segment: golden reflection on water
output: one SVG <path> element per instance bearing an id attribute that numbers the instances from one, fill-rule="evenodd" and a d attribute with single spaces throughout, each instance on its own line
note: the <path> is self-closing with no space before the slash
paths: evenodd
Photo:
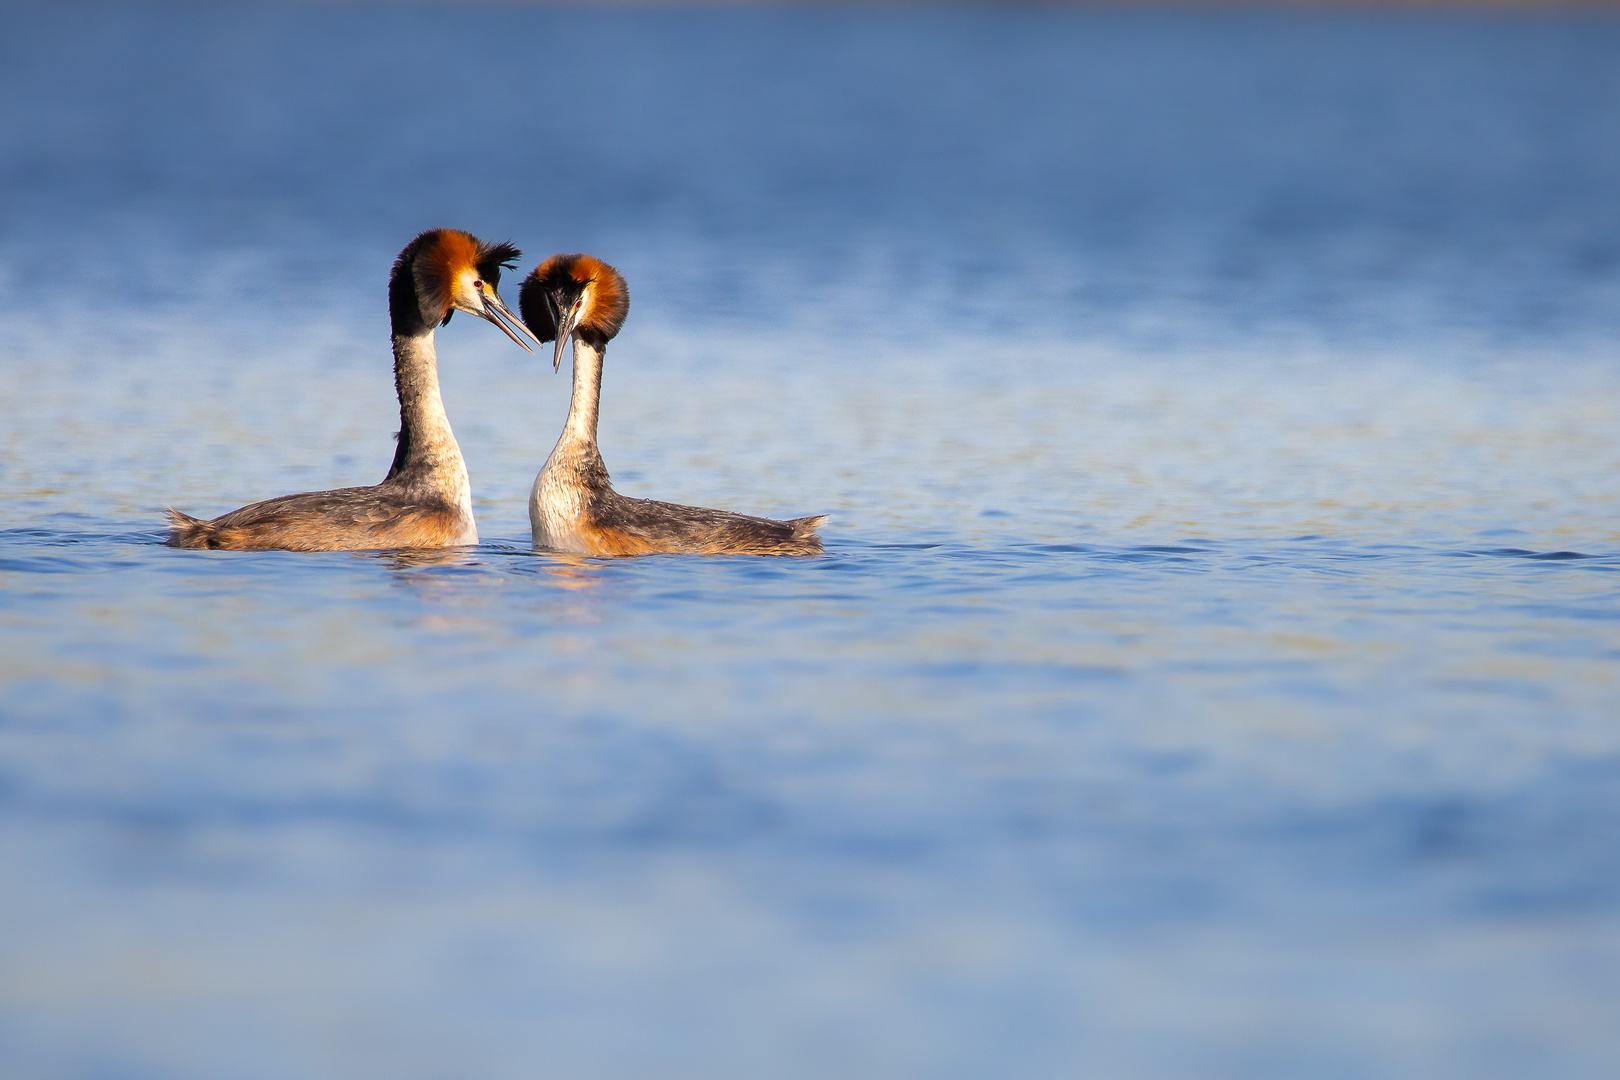
<path id="1" fill-rule="evenodd" d="M 551 577 L 559 587 L 573 591 L 593 589 L 602 583 L 600 573 L 593 570 L 592 560 L 586 557 L 569 554 L 554 553 L 541 556 L 547 559 L 548 563 L 543 572 Z"/>
<path id="2" fill-rule="evenodd" d="M 490 642 L 511 638 L 511 629 L 502 619 L 503 606 L 522 596 L 519 606 L 532 610 L 533 598 L 540 598 L 547 626 L 580 626 L 599 623 L 602 617 L 600 588 L 606 580 L 598 561 L 580 556 L 499 548 L 494 550 L 461 548 L 395 550 L 364 555 L 393 570 L 395 582 L 406 587 L 422 605 L 409 624 L 431 632 L 469 635 L 474 640 Z M 591 646 L 564 639 L 551 645 L 566 651 Z M 536 594 L 531 586 L 538 579 L 551 588 Z"/>

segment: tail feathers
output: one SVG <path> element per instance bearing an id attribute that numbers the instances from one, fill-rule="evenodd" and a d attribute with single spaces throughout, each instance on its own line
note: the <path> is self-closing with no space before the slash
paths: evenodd
<path id="1" fill-rule="evenodd" d="M 188 548 L 210 548 L 218 546 L 213 523 L 189 515 L 172 508 L 165 508 L 164 512 L 171 529 L 168 541 L 169 546 Z"/>
<path id="2" fill-rule="evenodd" d="M 806 540 L 817 539 L 816 530 L 828 520 L 828 515 L 817 515 L 792 519 L 786 523 L 792 526 L 793 539 Z"/>

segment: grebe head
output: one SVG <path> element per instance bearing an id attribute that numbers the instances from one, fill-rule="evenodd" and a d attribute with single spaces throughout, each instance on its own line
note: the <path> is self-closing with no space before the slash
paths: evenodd
<path id="1" fill-rule="evenodd" d="M 497 293 L 502 268 L 514 268 L 522 253 L 509 242 L 487 243 L 462 230 L 436 229 L 422 232 L 403 250 L 394 265 L 390 281 L 390 305 L 394 334 L 417 335 L 449 322 L 454 311 L 461 310 L 487 320 L 528 351 L 533 352 L 530 342 L 540 344 L 517 317 L 511 313 Z"/>
<path id="2" fill-rule="evenodd" d="M 628 288 L 622 275 L 612 266 L 585 254 L 557 254 L 540 263 L 521 284 L 519 302 L 522 318 L 540 342 L 555 340 L 554 371 L 558 369 L 566 343 L 571 335 L 598 349 L 619 333 L 629 308 Z"/>

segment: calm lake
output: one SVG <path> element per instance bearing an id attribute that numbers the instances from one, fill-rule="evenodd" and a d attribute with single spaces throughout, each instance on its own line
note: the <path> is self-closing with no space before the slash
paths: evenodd
<path id="1" fill-rule="evenodd" d="M 1620 1076 L 1620 19 L 1570 16 L 1163 14 L 1056 8 L 581 8 L 494 4 L 34 4 L 0 10 L 0 1074 L 19 1080 L 387 1080 L 953 1078 L 1563 1080 Z M 164 505 L 211 517 L 257 498 L 381 480 L 397 428 L 384 289 L 392 258 L 417 231 L 446 224 L 521 246 L 525 271 L 552 252 L 590 251 L 624 271 L 633 307 L 606 360 L 601 447 L 621 493 L 777 516 L 829 513 L 824 559 L 571 559 L 530 551 L 525 500 L 568 410 L 568 378 L 466 315 L 438 333 L 443 396 L 470 468 L 482 544 L 445 553 L 207 553 L 162 546 Z"/>

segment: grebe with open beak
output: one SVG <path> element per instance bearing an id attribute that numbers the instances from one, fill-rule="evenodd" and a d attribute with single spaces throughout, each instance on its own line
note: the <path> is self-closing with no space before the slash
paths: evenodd
<path id="1" fill-rule="evenodd" d="M 460 230 L 438 229 L 421 233 L 401 252 L 392 269 L 388 290 L 396 384 L 402 420 L 393 465 L 378 485 L 289 495 L 251 504 L 209 521 L 168 509 L 171 530 L 168 542 L 175 547 L 246 550 L 276 549 L 302 551 L 440 548 L 477 543 L 467 469 L 443 408 L 438 381 L 434 331 L 459 310 L 487 320 L 530 353 L 539 343 L 502 301 L 497 290 L 502 267 L 513 268 L 522 252 L 509 243 L 486 243 Z"/>

